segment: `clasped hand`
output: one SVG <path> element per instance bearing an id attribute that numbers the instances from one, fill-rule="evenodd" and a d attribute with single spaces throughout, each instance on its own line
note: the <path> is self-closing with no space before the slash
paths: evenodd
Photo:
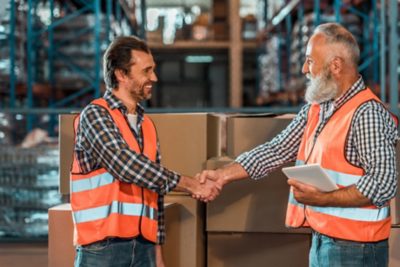
<path id="1" fill-rule="evenodd" d="M 197 190 L 193 192 L 192 197 L 196 199 L 200 200 L 204 202 L 208 202 L 214 200 L 220 193 L 224 185 L 222 181 L 223 181 L 221 177 L 219 176 L 217 171 L 211 170 L 205 170 L 196 175 L 195 178 L 199 183 Z"/>

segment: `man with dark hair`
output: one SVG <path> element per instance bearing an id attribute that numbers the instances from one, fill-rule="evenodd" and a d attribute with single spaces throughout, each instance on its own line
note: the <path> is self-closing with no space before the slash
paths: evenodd
<path id="1" fill-rule="evenodd" d="M 213 180 L 219 184 L 220 190 L 227 183 L 250 177 L 258 180 L 288 162 L 295 161 L 297 165 L 318 164 L 334 179 L 340 189 L 329 192 L 323 192 L 312 186 L 290 179 L 291 190 L 289 198 L 286 220 L 287 227 L 312 227 L 312 244 L 309 256 L 311 266 L 341 266 L 362 267 L 369 266 L 382 267 L 388 265 L 388 238 L 390 233 L 391 221 L 388 202 L 396 194 L 397 180 L 395 146 L 398 139 L 397 126 L 397 119 L 389 113 L 381 102 L 365 84 L 357 69 L 360 52 L 354 36 L 339 24 L 327 23 L 317 27 L 307 45 L 305 62 L 302 71 L 310 81 L 305 96 L 307 103 L 287 128 L 272 140 L 238 156 L 234 163 L 216 170 L 203 171 L 199 177 L 200 181 Z"/>
<path id="2" fill-rule="evenodd" d="M 160 165 L 160 157 L 158 140 L 154 124 L 145 114 L 139 102 L 150 99 L 153 85 L 157 80 L 154 61 L 151 53 L 145 42 L 135 37 L 118 37 L 111 43 L 104 56 L 104 77 L 107 89 L 103 97 L 92 101 L 75 120 L 75 143 L 74 156 L 71 174 L 71 202 L 76 233 L 77 252 L 74 266 L 155 266 L 160 267 L 164 266 L 160 245 L 164 243 L 165 236 L 163 196 L 173 189 L 190 193 L 205 201 L 213 200 L 220 192 L 213 182 L 202 185 L 196 180 L 169 170 Z"/>

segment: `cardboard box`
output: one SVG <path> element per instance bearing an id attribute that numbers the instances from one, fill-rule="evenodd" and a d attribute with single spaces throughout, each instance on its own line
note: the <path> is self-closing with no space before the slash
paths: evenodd
<path id="1" fill-rule="evenodd" d="M 163 252 L 166 266 L 181 267 L 205 267 L 205 247 L 204 224 L 204 204 L 191 198 L 192 197 L 182 194 L 174 194 L 176 193 L 165 196 L 165 203 L 178 203 L 177 208 L 171 209 L 170 211 L 166 210 L 166 242 L 163 247 Z"/>
<path id="2" fill-rule="evenodd" d="M 162 165 L 170 169 L 180 173 L 192 176 L 204 169 L 206 160 L 211 157 L 220 156 L 222 144 L 220 136 L 221 128 L 220 117 L 204 113 L 181 114 L 148 114 L 155 123 L 160 143 L 162 159 Z M 69 183 L 69 173 L 72 162 L 74 142 L 73 120 L 76 115 L 60 115 L 60 133 L 59 137 L 60 155 L 60 192 L 63 194 L 69 194 L 70 190 Z"/>
<path id="3" fill-rule="evenodd" d="M 50 208 L 48 211 L 49 218 L 48 222 L 49 226 L 48 245 L 48 259 L 49 267 L 68 267 L 73 266 L 74 262 L 75 254 L 75 248 L 73 244 L 74 228 L 71 208 L 70 204 L 63 204 Z"/>
<path id="4" fill-rule="evenodd" d="M 150 118 L 155 122 L 160 143 L 162 159 L 162 165 L 170 169 L 186 175 L 192 176 L 203 170 L 207 159 L 221 154 L 221 142 L 219 136 L 220 128 L 219 117 L 204 113 L 190 113 L 174 114 L 149 114 Z"/>
<path id="5" fill-rule="evenodd" d="M 166 222 L 167 242 L 164 247 L 164 257 L 166 266 L 187 266 L 204 267 L 204 237 L 199 232 L 202 228 L 200 217 L 198 214 L 200 211 L 200 203 L 187 199 L 190 197 L 171 197 L 171 199 L 177 199 L 181 204 L 165 202 L 165 214 Z M 75 257 L 75 248 L 73 243 L 74 229 L 72 216 L 72 212 L 70 204 L 62 204 L 49 209 L 49 232 L 48 257 L 49 267 L 68 267 L 73 266 Z"/>
<path id="6" fill-rule="evenodd" d="M 227 155 L 234 158 L 244 152 L 273 139 L 277 134 L 287 127 L 294 117 L 295 116 L 290 114 L 279 116 L 275 116 L 271 114 L 260 114 L 256 115 L 244 115 L 232 116 L 227 118 Z"/>
<path id="7" fill-rule="evenodd" d="M 391 230 L 391 234 L 389 240 L 389 267 L 400 267 L 400 252 L 399 254 L 400 248 L 400 225 L 394 225 Z"/>
<path id="8" fill-rule="evenodd" d="M 308 259 L 310 244 L 310 234 L 283 234 L 251 233 L 208 233 L 207 262 L 207 266 L 212 267 L 233 267 L 264 266 L 285 267 L 289 266 L 308 267 Z"/>
<path id="9" fill-rule="evenodd" d="M 259 180 L 246 179 L 234 182 L 226 185 L 219 196 L 213 201 L 207 204 L 206 227 L 207 231 L 230 232 L 259 232 L 282 233 L 310 233 L 309 228 L 290 229 L 285 227 L 285 220 L 289 189 L 287 183 L 287 179 L 281 171 L 280 169 Z M 231 162 L 231 159 L 224 157 L 220 158 L 211 159 L 207 161 L 207 169 L 215 169 Z"/>
<path id="10" fill-rule="evenodd" d="M 73 121 L 77 114 L 63 114 L 59 116 L 59 147 L 60 151 L 59 168 L 59 190 L 61 194 L 70 194 L 70 179 L 69 177 L 70 173 L 70 169 L 72 165 L 74 144 L 74 136 Z"/>

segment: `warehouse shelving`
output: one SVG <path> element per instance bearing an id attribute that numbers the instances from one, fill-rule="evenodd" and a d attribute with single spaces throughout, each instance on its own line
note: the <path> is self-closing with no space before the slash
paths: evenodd
<path id="1" fill-rule="evenodd" d="M 42 107 L 34 92 L 40 90 L 48 100 L 47 106 L 54 108 L 73 107 L 78 108 L 89 102 L 88 98 L 99 97 L 103 86 L 101 74 L 101 58 L 105 48 L 110 41 L 113 35 L 120 34 L 126 35 L 135 33 L 135 8 L 130 1 L 122 0 L 117 1 L 105 0 L 94 0 L 90 1 L 76 0 L 61 1 L 53 0 L 44 1 L 32 0 L 27 0 L 26 4 L 29 10 L 27 20 L 27 74 L 26 108 L 30 109 Z M 35 121 L 32 115 L 28 114 L 27 130 L 31 130 Z M 49 13 L 48 21 L 43 22 L 44 18 L 40 18 L 39 13 Z M 53 116 L 51 128 L 56 124 Z M 43 73 L 42 77 L 36 74 Z"/>
<path id="2" fill-rule="evenodd" d="M 228 56 L 228 77 L 229 81 L 228 90 L 228 106 L 231 108 L 239 108 L 243 106 L 242 100 L 243 92 L 243 77 L 242 73 L 243 65 L 243 51 L 258 51 L 262 50 L 255 41 L 251 42 L 242 40 L 241 21 L 238 11 L 240 7 L 240 0 L 228 1 L 226 8 L 229 15 L 228 19 L 230 24 L 229 31 L 229 39 L 226 41 L 206 41 L 202 42 L 186 41 L 178 41 L 172 45 L 166 45 L 149 42 L 151 47 L 156 51 L 167 52 L 179 49 L 190 50 L 202 50 L 200 51 L 213 50 L 224 51 Z M 100 2 L 99 8 L 101 12 L 106 13 L 111 11 L 114 17 L 118 18 L 125 17 L 132 24 L 138 24 L 134 15 L 133 9 L 141 7 L 142 18 L 145 19 L 145 12 L 142 11 L 146 6 L 146 1 L 128 1 L 131 3 L 136 3 L 140 2 L 140 6 L 129 5 L 127 1 L 103 1 L 99 0 L 89 1 L 80 0 L 58 1 L 53 0 L 55 4 L 62 2 L 67 11 L 67 15 L 71 14 L 88 4 L 93 6 L 87 9 L 87 12 L 96 13 L 96 2 Z M 289 55 L 293 55 L 293 51 L 289 50 L 289 46 L 284 47 L 283 44 L 293 43 L 295 38 L 284 35 L 285 31 L 292 31 L 295 21 L 294 17 L 304 17 L 304 10 L 300 8 L 306 3 L 312 3 L 313 11 L 315 16 L 314 24 L 318 24 L 323 16 L 325 11 L 320 7 L 325 3 L 315 0 L 313 2 L 293 0 L 284 2 L 287 7 L 292 7 L 287 14 L 280 12 L 276 13 L 273 18 L 277 19 L 280 18 L 280 22 L 275 22 L 282 32 L 279 39 L 281 46 L 279 53 L 285 53 Z M 28 38 L 30 48 L 37 42 L 49 42 L 43 47 L 45 55 L 49 55 L 49 61 L 42 65 L 48 66 L 46 72 L 49 77 L 49 87 L 53 87 L 51 81 L 54 80 L 54 70 L 60 66 L 60 62 L 54 62 L 57 56 L 55 51 L 58 45 L 50 41 L 56 37 L 54 32 L 57 28 L 62 26 L 62 22 L 55 19 L 51 24 L 37 31 L 43 38 L 33 38 Z M 87 77 L 94 83 L 89 83 L 87 87 L 87 91 L 82 88 L 77 92 L 70 91 L 66 96 L 63 96 L 61 102 L 56 93 L 60 90 L 53 90 L 49 97 L 52 107 L 61 111 L 68 110 L 66 107 L 79 107 L 86 103 L 81 96 L 86 92 L 94 96 L 98 95 L 101 89 L 94 89 L 89 87 L 97 86 L 98 80 L 97 74 Z M 381 51 L 382 41 L 377 46 L 376 37 L 371 44 L 368 49 L 364 50 L 369 54 L 364 61 L 362 67 L 366 69 L 374 69 L 369 71 L 368 77 L 376 81 L 377 77 L 377 68 L 378 64 L 382 68 L 383 63 L 377 64 L 377 52 Z M 372 31 L 374 36 L 382 31 L 377 25 L 376 21 L 380 21 L 377 16 L 378 11 L 383 11 L 386 16 L 391 14 L 398 6 L 398 2 L 390 0 L 385 1 L 381 0 L 381 5 L 385 5 L 386 9 L 373 9 L 373 16 L 368 16 L 372 24 Z M 29 69 L 29 78 L 26 104 L 20 110 L 26 112 L 30 112 L 39 107 L 38 103 L 34 103 L 35 81 L 34 74 L 35 70 Z M 336 10 L 333 14 L 340 20 L 340 14 L 339 10 L 344 8 L 351 9 L 340 1 L 333 1 Z M 294 74 L 290 73 L 279 72 L 280 76 L 279 78 L 280 83 L 284 83 L 285 79 L 292 79 Z M 38 0 L 25 0 L 30 4 L 34 11 L 28 12 L 32 16 L 36 12 L 34 7 Z M 74 71 L 77 75 L 83 76 L 85 72 L 79 68 L 75 68 Z M 11 99 L 14 99 L 13 95 L 17 95 L 17 89 L 11 87 L 10 93 Z M 11 100 L 9 105 L 3 107 L 9 109 L 15 106 L 15 100 Z M 107 33 L 111 30 L 111 24 L 109 23 L 103 27 Z M 136 25 L 138 35 L 143 29 L 143 22 L 139 27 Z M 281 69 L 287 62 L 287 58 L 286 61 L 280 61 L 278 65 Z M 28 68 L 39 68 L 39 66 L 34 64 L 28 64 Z M 380 2 L 374 0 L 372 7 L 376 7 Z M 366 26 L 362 35 L 367 36 L 366 30 L 371 28 Z M 77 30 L 76 35 L 85 34 L 85 29 L 80 32 Z M 398 78 L 394 81 L 389 82 L 393 89 L 393 84 L 398 82 Z M 29 55 L 27 60 L 34 61 L 34 56 Z M 62 64 L 67 65 L 68 60 L 61 60 Z M 390 95 L 394 95 L 390 100 L 396 101 L 395 93 Z M 381 84 L 384 79 L 379 73 Z M 90 30 L 96 36 L 94 27 Z M 10 1 L 10 3 L 18 3 L 22 1 Z M 263 1 L 267 4 L 274 1 Z M 365 19 L 367 19 L 365 15 L 360 15 Z M 32 128 L 32 122 L 28 128 Z M 394 51 L 392 47 L 391 54 Z M 390 75 L 391 79 L 394 75 Z M 67 58 L 60 56 L 63 59 Z M 51 65 L 55 66 L 53 69 Z M 387 32 L 393 34 L 399 34 Z"/>
<path id="3" fill-rule="evenodd" d="M 398 65 L 398 32 L 396 24 L 398 20 L 398 13 L 399 4 L 392 0 L 386 1 L 362 1 L 360 5 L 367 4 L 368 8 L 360 10 L 348 4 L 348 1 L 334 0 L 332 11 L 325 7 L 326 3 L 318 0 L 308 1 L 291 0 L 284 5 L 272 16 L 267 18 L 264 31 L 268 33 L 268 40 L 271 40 L 271 36 L 275 35 L 277 40 L 276 51 L 264 51 L 264 53 L 278 54 L 277 62 L 271 65 L 272 68 L 279 68 L 275 76 L 277 91 L 291 92 L 305 87 L 305 80 L 301 72 L 301 67 L 304 60 L 305 48 L 308 38 L 312 33 L 311 29 L 323 22 L 335 21 L 344 24 L 356 37 L 361 47 L 359 70 L 368 81 L 372 83 L 372 88 L 379 92 L 379 83 L 382 99 L 386 101 L 385 67 L 389 61 L 391 70 L 390 75 L 390 108 L 394 113 L 399 114 L 398 107 L 398 84 L 399 80 L 394 65 Z M 388 16 L 390 33 L 389 37 L 391 48 L 387 50 L 385 33 L 386 29 L 385 20 Z M 309 25 L 310 31 L 304 32 L 304 25 Z M 267 6 L 274 1 L 266 1 Z M 387 58 L 387 53 L 391 54 Z M 262 75 L 260 81 L 263 82 Z M 353 25 L 356 21 L 360 21 Z"/>

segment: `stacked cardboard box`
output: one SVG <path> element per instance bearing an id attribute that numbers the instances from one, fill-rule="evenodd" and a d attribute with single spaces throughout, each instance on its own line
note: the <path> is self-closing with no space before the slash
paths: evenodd
<path id="1" fill-rule="evenodd" d="M 219 138 L 220 126 L 218 117 L 209 114 L 201 113 L 196 114 L 151 114 L 149 115 L 157 127 L 157 131 L 160 143 L 162 158 L 162 164 L 168 168 L 176 171 L 180 173 L 192 176 L 204 169 L 206 160 L 211 157 L 218 156 L 220 152 L 221 142 Z M 167 235 L 166 242 L 164 246 L 164 254 L 166 266 L 185 267 L 183 266 L 205 267 L 205 236 L 204 229 L 205 209 L 204 204 L 193 199 L 187 194 L 176 192 L 172 192 L 164 198 L 166 202 L 177 203 L 178 207 L 176 212 L 166 216 L 167 228 Z"/>
<path id="2" fill-rule="evenodd" d="M 166 205 L 166 223 L 167 237 L 164 251 L 166 266 L 192 266 L 196 267 L 213 266 L 264 266 L 267 261 L 272 266 L 307 266 L 310 235 L 308 229 L 288 229 L 284 227 L 284 222 L 289 188 L 283 175 L 279 169 L 257 182 L 249 179 L 227 185 L 219 197 L 205 208 L 204 204 L 193 199 L 187 194 L 173 192 L 166 196 L 166 203 L 176 203 Z M 192 176 L 204 169 L 214 169 L 230 163 L 241 153 L 270 140 L 290 123 L 292 116 L 273 116 L 267 113 L 261 116 L 227 115 L 222 114 L 214 115 L 203 113 L 199 114 L 149 114 L 157 128 L 161 149 L 163 165 L 180 173 Z M 49 258 L 50 266 L 62 266 L 53 255 L 69 257 L 65 262 L 72 263 L 74 251 L 72 245 L 73 227 L 69 208 L 57 207 L 49 211 Z M 69 170 L 72 159 L 73 139 L 72 120 L 75 115 L 63 115 L 60 119 L 61 130 L 60 135 L 60 191 L 65 194 L 69 193 Z M 396 241 L 400 233 L 400 228 L 393 228 L 391 240 L 391 267 L 398 261 L 393 250 L 397 245 Z M 392 204 L 393 223 L 399 223 L 399 213 L 394 212 L 400 207 L 396 199 Z M 58 219 L 54 220 L 55 215 Z"/>
<path id="3" fill-rule="evenodd" d="M 389 239 L 389 267 L 400 267 L 400 254 L 398 253 L 400 250 L 400 224 L 396 225 L 393 225 L 391 231 L 391 235 Z"/>
<path id="4" fill-rule="evenodd" d="M 257 181 L 248 179 L 228 184 L 218 198 L 207 205 L 206 225 L 208 242 L 207 255 L 208 266 L 218 267 L 223 266 L 265 266 L 267 261 L 270 266 L 308 266 L 308 254 L 310 243 L 309 229 L 286 229 L 284 224 L 289 188 L 281 171 L 277 170 L 266 177 Z M 254 116 L 228 116 L 226 123 L 227 153 L 230 157 L 215 158 L 207 161 L 207 169 L 214 169 L 230 163 L 238 155 L 272 139 L 290 123 L 292 116 L 274 116 L 266 114 Z"/>
<path id="5" fill-rule="evenodd" d="M 50 208 L 48 213 L 49 215 L 49 219 L 48 260 L 49 267 L 69 267 L 74 265 L 75 251 L 73 239 L 74 235 L 74 230 L 72 214 L 71 208 L 70 204 L 63 204 Z"/>

